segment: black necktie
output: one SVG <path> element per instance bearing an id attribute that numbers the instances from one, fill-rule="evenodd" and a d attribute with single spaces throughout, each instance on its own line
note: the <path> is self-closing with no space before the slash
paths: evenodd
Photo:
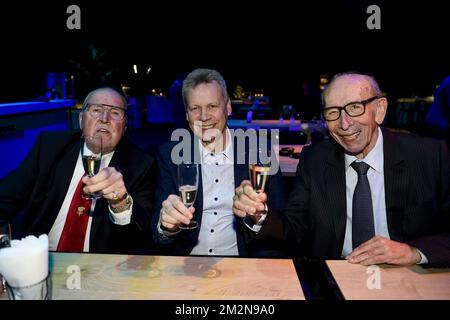
<path id="1" fill-rule="evenodd" d="M 367 172 L 370 166 L 364 162 L 353 162 L 351 165 L 358 175 L 358 180 L 353 194 L 352 217 L 352 241 L 353 249 L 375 236 L 374 226 L 373 211 L 371 193 L 369 182 L 367 176 Z"/>

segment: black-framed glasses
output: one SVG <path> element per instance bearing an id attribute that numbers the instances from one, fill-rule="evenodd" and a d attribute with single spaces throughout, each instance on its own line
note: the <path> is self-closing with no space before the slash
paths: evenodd
<path id="1" fill-rule="evenodd" d="M 365 100 L 359 101 L 351 102 L 342 107 L 335 106 L 324 108 L 322 111 L 323 118 L 327 121 L 334 121 L 339 119 L 343 109 L 350 117 L 356 117 L 364 114 L 365 112 L 366 105 L 373 101 L 377 99 L 382 98 L 382 96 L 375 96 Z"/>
<path id="2" fill-rule="evenodd" d="M 104 113 L 104 112 L 108 112 L 111 119 L 118 121 L 123 120 L 126 116 L 128 111 L 124 108 L 119 107 L 106 104 L 93 104 L 87 103 L 82 109 L 86 111 L 90 114 L 89 115 L 96 119 L 100 118 Z"/>

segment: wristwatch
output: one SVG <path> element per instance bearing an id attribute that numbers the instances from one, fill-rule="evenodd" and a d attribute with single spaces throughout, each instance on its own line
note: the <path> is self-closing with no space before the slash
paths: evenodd
<path id="1" fill-rule="evenodd" d="M 129 210 L 133 202 L 133 201 L 130 195 L 127 192 L 122 198 L 115 201 L 109 201 L 109 206 L 112 212 L 115 213 L 119 213 L 124 211 Z M 115 203 L 119 203 L 124 201 L 125 200 L 124 204 L 120 205 L 121 206 L 113 207 L 114 202 Z"/>

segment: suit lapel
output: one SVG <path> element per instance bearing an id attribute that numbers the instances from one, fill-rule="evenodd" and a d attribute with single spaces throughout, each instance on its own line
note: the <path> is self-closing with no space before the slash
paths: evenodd
<path id="1" fill-rule="evenodd" d="M 105 241 L 109 241 L 104 236 L 109 233 L 103 231 L 109 226 L 105 226 L 105 222 L 109 219 L 109 212 L 108 203 L 105 198 L 100 198 L 96 200 L 90 232 L 90 251 L 93 250 L 94 246 L 103 246 Z M 126 138 L 122 138 L 122 139 L 116 148 L 113 156 L 108 166 L 114 168 L 122 173 L 125 185 L 128 189 L 130 187 L 130 183 L 129 179 L 134 175 L 128 173 L 129 169 L 128 164 L 127 157 L 129 153 L 127 144 L 128 142 Z"/>
<path id="2" fill-rule="evenodd" d="M 121 143 L 116 149 L 112 158 L 109 164 L 109 167 L 113 167 L 120 171 L 123 175 L 125 180 L 129 176 L 126 174 L 128 170 L 126 158 L 126 147 L 125 143 Z M 124 181 L 125 183 L 126 185 L 126 181 Z"/>
<path id="3" fill-rule="evenodd" d="M 326 189 L 326 193 L 329 198 L 327 202 L 326 202 L 329 206 L 323 214 L 331 216 L 334 227 L 335 234 L 335 238 L 337 245 L 335 254 L 339 256 L 341 253 L 344 241 L 345 233 L 347 212 L 346 199 L 346 186 L 345 169 L 344 154 L 340 148 L 333 143 L 335 146 L 328 155 L 327 164 L 324 172 L 323 181 L 325 181 Z"/>
<path id="4" fill-rule="evenodd" d="M 42 146 L 42 156 L 39 160 L 46 163 L 42 165 L 42 172 L 39 172 L 39 178 L 33 195 L 30 200 L 27 210 L 27 216 L 30 215 L 24 223 L 24 232 L 31 234 L 49 233 L 56 219 L 66 195 L 74 170 L 78 158 L 80 147 L 80 134 L 61 134 L 61 141 L 57 141 L 57 146 L 47 143 Z M 53 153 L 48 151 L 53 148 L 58 149 L 58 154 L 51 156 Z"/>
<path id="5" fill-rule="evenodd" d="M 394 240 L 400 241 L 404 238 L 402 230 L 403 221 L 409 192 L 409 175 L 405 161 L 402 155 L 396 146 L 396 139 L 395 134 L 383 129 L 382 131 L 383 135 L 384 169 L 385 192 L 387 221 L 390 238 Z"/>
<path id="6" fill-rule="evenodd" d="M 234 175 L 235 189 L 240 185 L 241 181 L 249 179 L 248 160 L 249 155 L 244 150 L 249 150 L 248 146 L 242 151 L 240 151 L 244 154 L 238 154 L 238 150 L 236 141 L 232 134 L 233 143 L 233 147 Z M 243 233 L 241 229 L 243 228 L 242 218 L 238 218 L 235 215 L 234 223 L 234 227 L 236 231 L 236 235 L 239 255 L 242 256 L 247 256 L 248 254 L 245 244 L 245 241 L 243 237 Z M 242 160 L 240 159 L 245 159 L 244 163 L 238 163 L 238 160 Z M 248 143 L 246 140 L 246 144 Z"/>
<path id="7" fill-rule="evenodd" d="M 197 240 L 199 235 L 201 223 L 202 223 L 203 211 L 203 194 L 202 171 L 202 165 L 201 167 L 202 160 L 199 148 L 199 140 L 195 136 L 195 135 L 191 133 L 191 163 L 199 163 L 198 169 L 199 171 L 199 177 L 197 193 L 196 199 L 194 203 L 195 210 L 193 220 L 197 221 L 200 226 L 190 232 L 186 232 L 187 236 L 192 242 L 194 247 L 197 243 Z M 177 184 L 177 180 L 175 180 L 175 184 Z"/>
<path id="8" fill-rule="evenodd" d="M 77 162 L 80 150 L 80 146 L 79 139 L 76 139 L 69 144 L 68 148 L 64 150 L 61 158 L 56 160 L 55 169 L 53 175 L 53 179 L 49 179 L 50 182 L 49 195 L 51 194 L 52 201 L 52 207 L 58 209 L 54 210 L 49 210 L 53 212 L 53 216 L 48 220 L 50 224 L 47 229 L 50 230 L 56 218 L 64 200 L 72 178 L 74 171 L 75 166 Z"/>
<path id="9" fill-rule="evenodd" d="M 243 154 L 238 155 L 238 150 L 236 141 L 235 140 L 233 144 L 234 170 L 234 174 L 235 188 L 237 188 L 243 179 L 244 180 L 248 180 L 249 178 L 248 165 L 248 154 L 245 153 L 245 151 L 242 151 Z M 245 163 L 243 164 L 239 164 L 237 160 L 239 159 L 245 159 Z M 246 151 L 249 148 L 245 148 Z"/>
<path id="10" fill-rule="evenodd" d="M 234 169 L 234 174 L 235 188 L 237 188 L 243 180 L 248 180 L 249 178 L 248 165 L 244 164 L 236 164 L 235 162 Z"/>
<path id="11" fill-rule="evenodd" d="M 203 192 L 202 177 L 202 173 L 201 164 L 199 164 L 199 175 L 198 188 L 196 200 L 194 206 L 196 208 L 196 212 L 194 214 L 194 220 L 196 220 L 200 226 L 202 221 L 203 205 Z M 197 236 L 198 236 L 199 231 L 200 227 L 199 226 L 196 230 Z"/>

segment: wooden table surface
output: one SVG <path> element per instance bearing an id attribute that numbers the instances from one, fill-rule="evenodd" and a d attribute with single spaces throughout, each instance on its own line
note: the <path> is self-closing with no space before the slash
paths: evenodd
<path id="1" fill-rule="evenodd" d="M 364 300 L 377 300 L 381 299 L 388 300 L 450 300 L 450 269 L 440 268 L 424 268 L 418 265 L 410 267 L 396 267 L 388 265 L 373 266 L 369 268 L 359 265 L 351 264 L 343 260 L 331 260 L 326 262 L 345 299 L 353 300 L 357 299 Z"/>
<path id="2" fill-rule="evenodd" d="M 225 300 L 229 299 L 238 300 L 272 300 L 279 299 L 304 300 L 303 292 L 292 259 L 254 259 L 211 257 L 191 257 L 120 255 L 65 253 L 50 253 L 50 264 L 52 284 L 52 299 L 56 300 L 123 299 L 184 300 Z M 67 283 L 74 283 L 72 277 L 75 273 L 70 272 L 70 266 L 75 269 L 79 267 L 81 278 L 81 288 L 69 290 Z M 4 293 L 0 298 L 7 299 Z"/>
<path id="3" fill-rule="evenodd" d="M 52 288 L 52 299 L 57 300 L 201 300 L 301 300 L 305 299 L 292 259 L 258 259 L 211 257 L 140 256 L 128 255 L 83 254 L 71 253 L 50 253 L 50 264 Z M 351 264 L 342 260 L 327 260 L 327 265 L 345 299 L 352 300 L 426 300 L 430 299 L 443 300 L 450 300 L 450 269 L 424 268 L 420 266 L 404 267 L 397 267 L 385 265 L 367 267 Z M 80 270 L 80 288 L 69 289 L 77 282 L 73 280 L 77 275 L 76 269 Z M 6 293 L 2 293 L 0 300 L 7 299 Z"/>

